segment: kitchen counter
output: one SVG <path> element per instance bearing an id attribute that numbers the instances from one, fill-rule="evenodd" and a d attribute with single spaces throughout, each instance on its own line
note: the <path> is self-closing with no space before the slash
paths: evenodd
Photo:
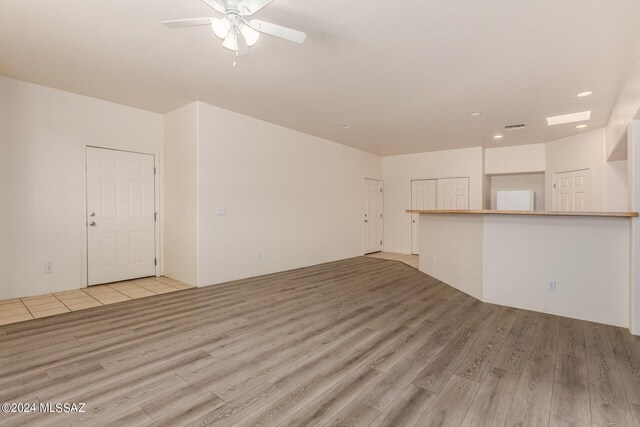
<path id="1" fill-rule="evenodd" d="M 473 215 L 481 214 L 486 215 L 517 215 L 540 216 L 559 216 L 604 217 L 638 217 L 638 212 L 568 212 L 546 211 L 523 211 L 501 210 L 406 210 L 407 213 L 441 214 L 450 214 Z"/>
<path id="2" fill-rule="evenodd" d="M 629 328 L 630 244 L 630 228 L 638 214 L 634 212 L 539 212 L 479 210 L 455 211 L 406 210 L 419 216 L 418 222 L 419 270 L 453 287 L 486 302 L 526 309 Z"/>

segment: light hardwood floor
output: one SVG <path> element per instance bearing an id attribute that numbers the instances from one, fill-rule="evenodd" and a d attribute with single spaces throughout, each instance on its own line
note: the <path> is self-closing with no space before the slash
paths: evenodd
<path id="1" fill-rule="evenodd" d="M 398 261 L 402 262 L 416 269 L 420 268 L 419 267 L 419 260 L 418 255 L 412 255 L 402 254 L 390 252 L 378 252 L 366 255 L 367 257 L 383 259 Z"/>
<path id="2" fill-rule="evenodd" d="M 367 257 L 357 258 L 209 287 L 156 296 L 0 327 L 0 402 L 85 402 L 88 410 L 83 414 L 4 414 L 0 419 L 2 425 L 240 425 L 286 426 L 515 425 L 632 425 L 640 420 L 640 340 L 625 329 L 482 303 L 402 263 Z"/>
<path id="3" fill-rule="evenodd" d="M 79 289 L 42 295 L 6 300 L 0 300 L 0 325 L 11 324 L 33 319 L 51 316 L 68 312 L 81 310 L 165 293 L 175 292 L 193 287 L 167 277 L 147 278 L 119 282 Z"/>

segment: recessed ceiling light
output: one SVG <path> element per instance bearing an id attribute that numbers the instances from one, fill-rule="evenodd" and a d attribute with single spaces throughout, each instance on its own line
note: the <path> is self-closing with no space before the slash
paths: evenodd
<path id="1" fill-rule="evenodd" d="M 585 92 L 581 92 L 575 95 L 578 97 L 586 97 L 591 95 L 594 93 L 591 91 L 583 91 Z"/>
<path id="2" fill-rule="evenodd" d="M 588 127 L 588 125 L 586 124 L 579 124 L 581 125 L 577 125 L 576 128 L 578 129 L 582 129 Z"/>
<path id="3" fill-rule="evenodd" d="M 468 113 L 469 116 L 476 117 L 481 115 L 483 113 L 479 111 L 475 111 L 473 112 Z"/>
<path id="4" fill-rule="evenodd" d="M 547 117 L 546 119 L 548 126 L 585 121 L 590 120 L 591 116 L 591 111 L 585 111 L 581 112 L 562 115 Z"/>
<path id="5" fill-rule="evenodd" d="M 344 129 L 349 129 L 350 127 L 351 126 L 347 124 L 343 124 L 341 127 Z"/>
<path id="6" fill-rule="evenodd" d="M 501 135 L 494 135 L 493 138 L 494 139 L 498 140 L 503 138 L 503 136 Z"/>

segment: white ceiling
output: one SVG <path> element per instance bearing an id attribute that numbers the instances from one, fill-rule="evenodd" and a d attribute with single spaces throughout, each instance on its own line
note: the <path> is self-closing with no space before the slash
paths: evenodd
<path id="1" fill-rule="evenodd" d="M 264 36 L 234 70 L 232 53 L 224 49 L 208 27 L 167 30 L 160 21 L 217 15 L 199 0 L 0 0 L 0 74 L 164 114 L 195 99 L 374 153 L 386 155 L 476 146 L 498 146 L 543 142 L 582 132 L 570 124 L 547 128 L 546 116 L 593 109 L 589 129 L 605 126 L 640 32 L 640 0 L 422 0 L 390 1 L 277 0 L 254 17 L 305 31 L 308 39 L 303 46 Z M 529 127 L 524 131 L 504 132 L 505 138 L 497 145 L 491 137 L 504 125 L 523 122 Z M 579 99 L 573 95 L 586 89 L 596 92 L 591 97 Z M 483 111 L 480 117 L 468 117 L 468 111 Z"/>

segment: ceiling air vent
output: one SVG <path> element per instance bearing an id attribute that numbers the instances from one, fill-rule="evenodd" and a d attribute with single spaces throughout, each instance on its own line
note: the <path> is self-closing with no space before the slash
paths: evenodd
<path id="1" fill-rule="evenodd" d="M 504 128 L 508 131 L 520 130 L 525 128 L 526 126 L 526 124 L 523 123 L 519 124 L 505 125 Z"/>

